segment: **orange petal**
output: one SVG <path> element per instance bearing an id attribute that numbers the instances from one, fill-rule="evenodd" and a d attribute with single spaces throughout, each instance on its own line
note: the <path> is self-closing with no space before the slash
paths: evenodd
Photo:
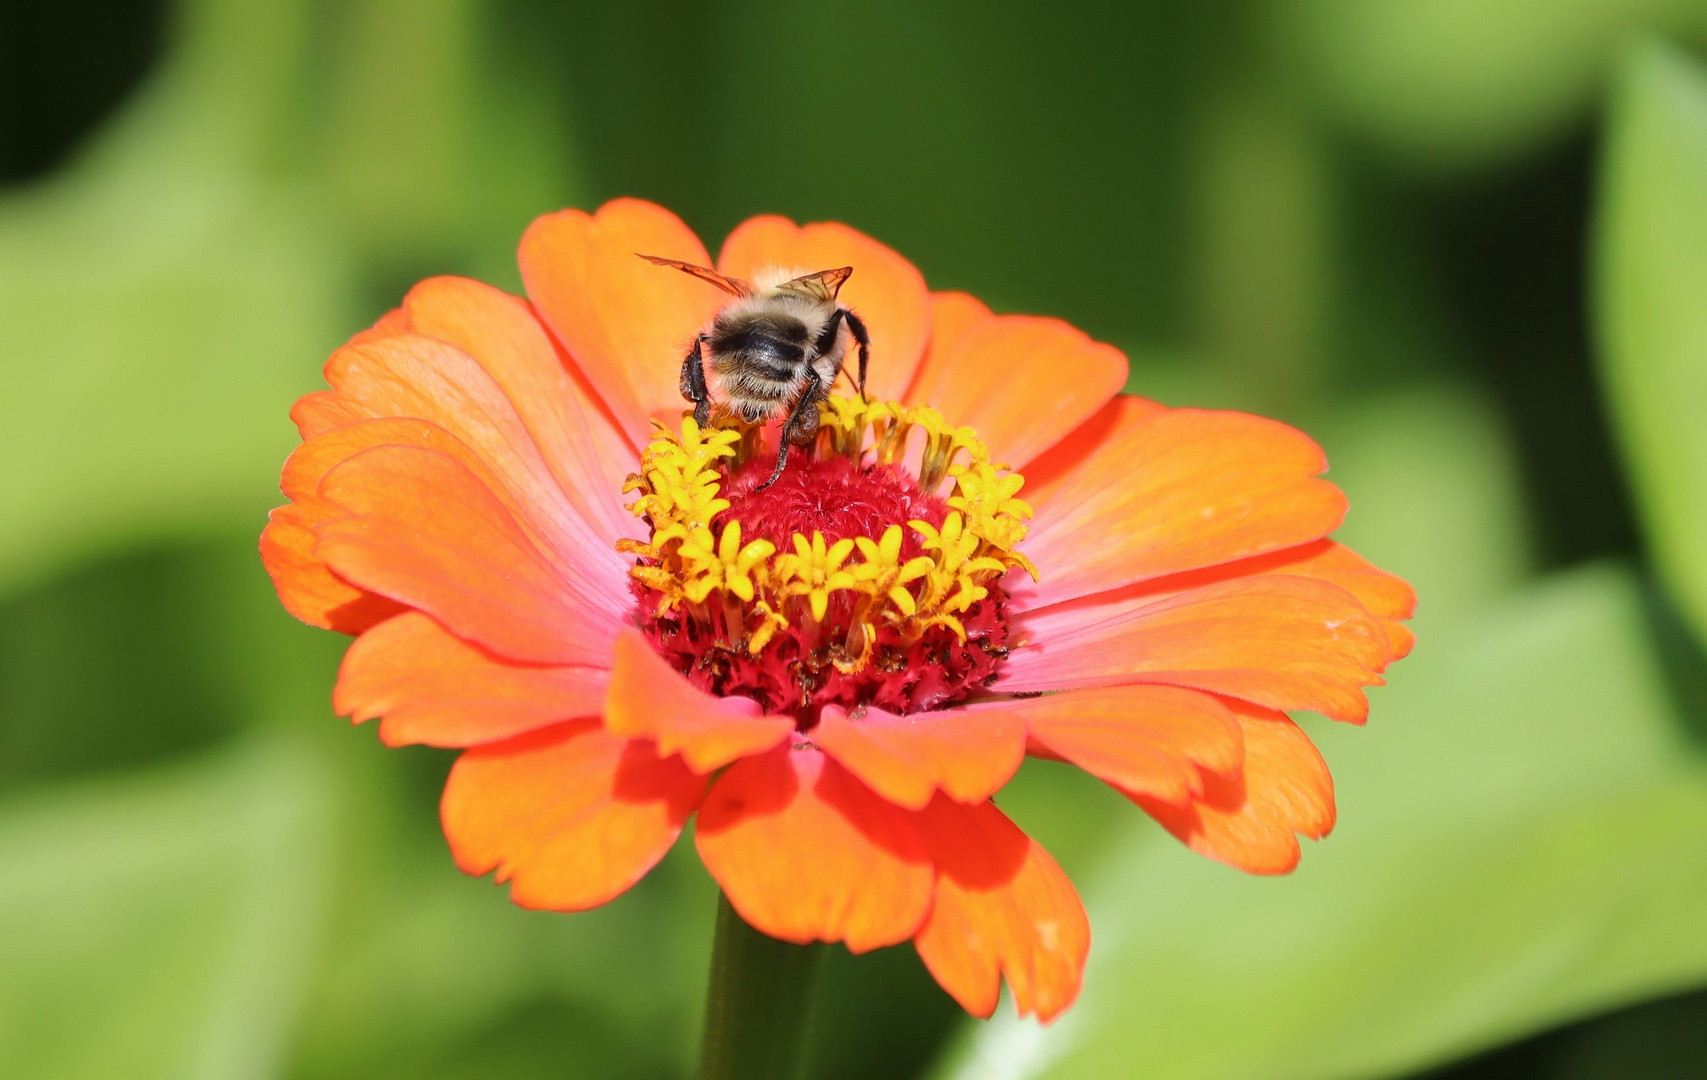
<path id="1" fill-rule="evenodd" d="M 512 663 L 456 637 L 421 612 L 406 612 L 368 630 L 346 651 L 333 696 L 335 710 L 359 723 L 382 715 L 380 738 L 388 746 L 423 744 L 444 747 L 465 747 L 502 740 L 564 720 L 600 714 L 610 672 L 592 667 L 525 665 Z"/>
<path id="2" fill-rule="evenodd" d="M 385 445 L 411 445 L 440 450 L 458 459 L 488 486 L 502 490 L 495 475 L 467 446 L 436 425 L 419 419 L 360 420 L 330 429 L 300 444 L 287 460 L 281 475 L 281 490 L 295 505 L 274 510 L 260 546 L 263 560 L 286 608 L 309 624 L 357 634 L 405 609 L 400 604 L 351 584 L 334 574 L 315 551 L 314 527 L 344 513 L 319 497 L 318 485 L 329 470 L 363 450 Z"/>
<path id="3" fill-rule="evenodd" d="M 1379 569 L 1342 544 L 1326 539 L 1272 553 L 1192 572 L 1151 580 L 1134 592 L 1158 595 L 1180 592 L 1214 582 L 1257 574 L 1287 574 L 1314 578 L 1337 585 L 1353 595 L 1372 614 L 1382 621 L 1392 642 L 1392 660 L 1406 656 L 1415 642 L 1414 634 L 1400 622 L 1413 616 L 1417 602 L 1414 589 L 1403 579 Z"/>
<path id="4" fill-rule="evenodd" d="M 1387 630 L 1389 636 L 1391 653 L 1394 660 L 1402 659 L 1410 654 L 1416 643 L 1416 634 L 1407 627 L 1397 622 L 1384 620 L 1383 624 Z"/>
<path id="5" fill-rule="evenodd" d="M 1336 822 L 1332 778 L 1320 755 L 1305 733 L 1281 713 L 1235 704 L 1246 747 L 1243 771 L 1229 776 L 1205 773 L 1203 795 L 1188 806 L 1177 806 L 1136 794 L 1133 800 L 1193 850 L 1251 873 L 1278 874 L 1292 871 L 1300 858 L 1300 848 L 1295 833 L 1318 839 L 1330 832 Z"/>
<path id="6" fill-rule="evenodd" d="M 312 526 L 338 512 L 322 504 L 311 506 L 289 504 L 273 509 L 260 539 L 259 552 L 284 607 L 294 616 L 309 624 L 353 636 L 407 609 L 401 604 L 353 585 L 334 574 L 313 548 L 317 540 Z"/>
<path id="7" fill-rule="evenodd" d="M 1392 660 L 1398 660 L 1408 655 L 1415 643 L 1415 634 L 1400 622 L 1414 616 L 1416 605 L 1415 589 L 1402 578 L 1377 568 L 1349 548 L 1328 539 L 1276 555 L 1274 564 L 1265 572 L 1313 577 L 1337 585 L 1353 595 L 1374 615 L 1382 621 L 1390 637 Z"/>
<path id="8" fill-rule="evenodd" d="M 972 295 L 956 291 L 939 291 L 930 293 L 931 307 L 931 331 L 924 359 L 914 379 L 915 388 L 932 365 L 934 359 L 937 365 L 957 351 L 971 333 L 981 325 L 996 318 L 990 308 Z M 905 401 L 911 402 L 922 401 L 914 392 L 910 391 Z"/>
<path id="9" fill-rule="evenodd" d="M 743 757 L 770 749 L 794 732 L 793 719 L 763 715 L 758 703 L 742 696 L 716 697 L 695 687 L 662 658 L 635 628 L 625 628 L 616 638 L 610 686 L 604 708 L 606 728 L 616 734 L 655 739 L 662 755 L 681 753 L 688 766 L 697 773 L 709 773 Z"/>
<path id="10" fill-rule="evenodd" d="M 1122 436 L 1129 426 L 1145 418 L 1169 411 L 1166 407 L 1148 399 L 1120 393 L 1067 436 L 1041 455 L 1025 465 L 1023 472 L 1026 479 L 1023 497 L 1034 507 L 1046 504 L 1063 484 L 1072 479 L 1085 462 L 1098 453 L 1110 441 Z"/>
<path id="11" fill-rule="evenodd" d="M 1027 645 L 1014 651 L 1005 666 L 998 688 L 1009 691 L 1053 690 L 1143 682 L 1193 687 L 1279 709 L 1312 709 L 1336 719 L 1362 723 L 1369 705 L 1360 687 L 1379 684 L 1392 648 L 1385 628 L 1343 589 L 1320 580 L 1289 575 L 1258 575 L 1216 583 L 1164 598 L 1144 596 L 1079 601 L 1023 615 L 1019 621 Z"/>
<path id="12" fill-rule="evenodd" d="M 354 335 L 348 344 L 379 340 L 389 337 L 413 332 L 407 312 L 401 308 L 395 308 L 386 312 L 369 328 Z"/>
<path id="13" fill-rule="evenodd" d="M 1140 793 L 1171 803 L 1184 803 L 1203 792 L 1199 769 L 1219 772 L 1235 771 L 1243 759 L 1243 744 L 1234 713 L 1219 699 L 1199 691 L 1167 686 L 1135 684 L 1080 690 L 978 707 L 1003 710 L 1027 723 L 1031 740 L 1049 756 L 1072 764 L 1131 793 Z"/>
<path id="14" fill-rule="evenodd" d="M 756 279 L 766 271 L 795 270 L 804 273 L 852 265 L 854 272 L 840 291 L 839 299 L 865 322 L 871 338 L 867 393 L 878 400 L 899 399 L 912 381 L 930 334 L 931 316 L 930 297 L 921 273 L 899 253 L 854 229 L 838 223 L 818 223 L 798 226 L 783 216 L 765 215 L 744 221 L 726 238 L 717 267 L 724 275 Z M 851 348 L 848 357 L 848 375 L 857 377 L 857 354 Z"/>
<path id="15" fill-rule="evenodd" d="M 685 404 L 679 389 L 680 370 L 694 335 L 707 325 L 726 297 L 714 287 L 682 273 L 646 263 L 637 254 L 655 255 L 706 265 L 711 261 L 700 241 L 680 219 L 659 205 L 624 197 L 604 204 L 593 216 L 572 208 L 539 218 L 529 227 L 520 244 L 519 262 L 530 299 L 627 434 L 632 446 L 644 446 L 650 439 L 652 418 L 677 428 Z"/>
<path id="16" fill-rule="evenodd" d="M 954 350 L 929 353 L 909 392 L 909 401 L 934 406 L 954 423 L 974 426 L 995 459 L 1022 466 L 1068 435 L 1105 406 L 1119 391 L 1127 379 L 1127 360 L 1119 350 L 1096 341 L 1061 320 L 1008 314 L 987 319 L 968 329 Z"/>
<path id="17" fill-rule="evenodd" d="M 770 936 L 798 943 L 842 941 L 855 954 L 912 938 L 930 909 L 933 876 L 930 861 L 910 815 L 877 796 L 845 769 L 816 749 L 784 747 L 736 762 L 716 782 L 700 814 L 695 840 L 702 860 L 743 920 Z"/>
<path id="18" fill-rule="evenodd" d="M 505 495 L 512 513 L 537 544 L 575 566 L 577 574 L 596 582 L 612 601 L 628 597 L 627 565 L 621 556 L 601 540 L 563 494 L 520 415 L 491 375 L 464 351 L 438 339 L 412 334 L 340 348 L 325 365 L 325 377 L 348 407 L 370 418 L 424 419 L 448 432 L 475 454 L 498 480 L 493 489 Z"/>
<path id="19" fill-rule="evenodd" d="M 1314 441 L 1284 424 L 1240 413 L 1181 409 L 1130 417 L 1035 506 L 1037 512 L 1024 551 L 1044 572 L 1042 582 L 1015 585 L 1015 605 L 1038 607 L 1160 576 L 1219 564 L 1317 540 L 1340 525 L 1347 500 L 1335 486 L 1316 477 L 1328 464 Z"/>
<path id="20" fill-rule="evenodd" d="M 438 277 L 416 284 L 404 301 L 410 324 L 418 332 L 449 343 L 476 359 L 506 395 L 566 497 L 608 548 L 621 538 L 638 536 L 636 518 L 624 508 L 620 494 L 625 478 L 638 469 L 638 455 L 581 373 L 566 362 L 527 302 L 486 285 L 463 278 Z"/>
<path id="21" fill-rule="evenodd" d="M 604 666 L 624 609 L 583 588 L 543 555 L 518 526 L 497 496 L 460 462 L 443 452 L 413 447 L 382 446 L 359 453 L 332 470 L 321 483 L 320 496 L 347 515 L 317 526 L 317 552 L 341 578 L 429 613 L 458 636 L 475 641 L 509 659 L 536 663 Z"/>
<path id="22" fill-rule="evenodd" d="M 648 742 L 626 740 L 603 731 L 595 719 L 583 719 L 464 752 L 450 771 L 441 803 L 441 822 L 458 867 L 474 876 L 497 870 L 497 882 L 510 881 L 512 901 L 527 908 L 575 912 L 606 903 L 631 887 L 666 853 L 701 800 L 706 783 L 675 758 L 659 759 Z"/>
<path id="23" fill-rule="evenodd" d="M 1072 1004 L 1079 991 L 1090 942 L 1090 925 L 1073 885 L 1046 851 L 1023 833 L 990 802 L 968 807 L 938 796 L 918 817 L 937 869 L 936 898 L 930 918 L 914 940 L 919 955 L 938 983 L 971 1014 L 990 1017 L 997 1003 L 1001 976 L 1005 974 L 1021 1016 L 1034 1013 L 1046 1024 Z"/>
<path id="24" fill-rule="evenodd" d="M 1023 720 L 1001 710 L 958 708 L 901 717 L 871 707 L 859 719 L 852 719 L 837 705 L 824 706 L 810 739 L 887 800 L 909 809 L 923 809 L 939 789 L 960 803 L 982 802 L 1000 789 L 1017 770 L 1025 755 L 1026 729 Z"/>
<path id="25" fill-rule="evenodd" d="M 331 470 L 361 452 L 380 446 L 409 446 L 438 451 L 456 459 L 499 497 L 514 514 L 519 508 L 505 490 L 498 476 L 465 444 L 437 425 L 421 419 L 392 418 L 360 421 L 334 429 L 305 441 L 290 454 L 281 473 L 280 490 L 294 502 L 310 504 L 319 499 L 319 484 Z"/>
<path id="26" fill-rule="evenodd" d="M 311 439 L 347 425 L 374 418 L 374 413 L 359 402 L 335 390 L 312 392 L 298 399 L 289 414 L 303 440 Z M 348 344 L 352 345 L 372 339 L 359 335 Z"/>

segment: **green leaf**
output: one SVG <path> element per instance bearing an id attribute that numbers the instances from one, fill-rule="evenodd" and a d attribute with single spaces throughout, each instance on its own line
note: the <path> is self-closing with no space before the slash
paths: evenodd
<path id="1" fill-rule="evenodd" d="M 1602 368 L 1626 462 L 1632 476 L 1653 562 L 1698 634 L 1707 641 L 1707 230 L 1707 67 L 1665 45 L 1652 41 L 1628 53 L 1612 108 L 1602 185 L 1595 270 Z"/>
<path id="2" fill-rule="evenodd" d="M 325 781 L 312 758 L 282 745 L 266 745 L 137 779 L 64 789 L 0 806 L 0 986 L 0 1076 L 48 1080 L 100 1080 L 120 1076 L 142 1080 L 241 1080 L 277 1076 L 288 1052 L 310 952 L 320 931 L 329 869 Z"/>
<path id="3" fill-rule="evenodd" d="M 1406 1073 L 1552 1024 L 1707 978 L 1707 924 L 1698 899 L 1707 889 L 1707 777 L 1681 746 L 1647 646 L 1636 584 L 1620 569 L 1598 566 L 1536 587 L 1396 672 L 1366 731 L 1311 724 L 1339 784 L 1340 826 L 1331 838 L 1310 847 L 1296 876 L 1252 878 L 1193 855 L 1152 827 L 1136 828 L 1087 892 L 1095 936 L 1084 998 L 1067 1020 L 1043 1030 L 1004 1018 L 978 1032 L 945 1077 L 1098 1077 L 1115 1075 L 1322 1080 Z"/>
<path id="4" fill-rule="evenodd" d="M 1426 171 L 1462 170 L 1511 161 L 1567 129 L 1589 109 L 1618 41 L 1639 28 L 1702 27 L 1700 4 L 1688 0 L 1336 0 L 1270 3 L 1277 29 L 1328 115 L 1410 166 Z"/>

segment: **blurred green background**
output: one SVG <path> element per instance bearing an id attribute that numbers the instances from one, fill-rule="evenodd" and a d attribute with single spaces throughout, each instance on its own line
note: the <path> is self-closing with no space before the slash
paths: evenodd
<path id="1" fill-rule="evenodd" d="M 253 548 L 294 433 L 285 416 L 330 349 L 429 273 L 464 272 L 517 289 L 513 245 L 534 214 L 631 193 L 671 205 L 711 242 L 756 211 L 850 222 L 904 251 L 938 288 L 968 288 L 1001 309 L 1058 314 L 1129 351 L 1135 393 L 1280 415 L 1320 438 L 1354 504 L 1343 538 L 1419 587 L 1421 646 L 1377 692 L 1366 731 L 1310 722 L 1339 783 L 1341 826 L 1289 879 L 1254 879 L 1190 854 L 1089 777 L 1034 761 L 999 800 L 1074 874 L 1092 914 L 1096 944 L 1082 1004 L 1057 1026 L 965 1021 L 906 948 L 832 960 L 811 1049 L 814 1080 L 849 1078 L 1677 1078 L 1707 1075 L 1707 145 L 1707 3 L 1681 0 L 1139 0 L 1080 3 L 445 0 L 0 1 L 0 797 L 0 1078 L 686 1078 L 692 1072 L 716 891 L 685 844 L 639 888 L 603 910 L 572 917 L 524 912 L 452 867 L 435 822 L 446 752 L 386 749 L 331 716 L 327 696 L 344 639 L 296 625 L 278 607 Z"/>

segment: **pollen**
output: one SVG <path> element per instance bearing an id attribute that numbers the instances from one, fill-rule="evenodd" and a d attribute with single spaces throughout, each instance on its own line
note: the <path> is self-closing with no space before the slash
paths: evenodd
<path id="1" fill-rule="evenodd" d="M 1025 478 L 992 459 L 972 428 L 950 426 L 934 408 L 832 396 L 823 404 L 815 459 L 794 461 L 775 484 L 767 485 L 761 431 L 735 421 L 703 429 L 689 416 L 675 433 L 660 425 L 624 490 L 640 494 L 630 509 L 650 527 L 649 540 L 618 543 L 636 561 L 630 571 L 644 629 L 660 652 L 695 683 L 712 693 L 751 696 L 771 711 L 792 713 L 805 733 L 825 704 L 911 713 L 961 701 L 992 680 L 1007 651 L 1006 595 L 999 582 L 1013 568 L 1037 575 L 1019 548 L 1032 510 L 1018 495 Z"/>

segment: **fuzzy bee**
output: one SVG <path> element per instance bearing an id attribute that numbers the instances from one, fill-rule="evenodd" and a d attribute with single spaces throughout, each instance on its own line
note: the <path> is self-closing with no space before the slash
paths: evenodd
<path id="1" fill-rule="evenodd" d="M 695 421 L 705 426 L 714 411 L 757 424 L 784 416 L 775 471 L 756 491 L 772 485 L 783 472 L 791 445 L 809 445 L 819 428 L 819 407 L 842 368 L 850 337 L 858 346 L 858 390 L 863 398 L 870 338 L 863 320 L 837 300 L 840 288 L 853 273 L 852 266 L 825 270 L 767 285 L 725 276 L 703 266 L 643 254 L 639 256 L 657 265 L 675 268 L 718 287 L 733 297 L 695 339 L 682 364 L 679 390 L 694 406 Z"/>

